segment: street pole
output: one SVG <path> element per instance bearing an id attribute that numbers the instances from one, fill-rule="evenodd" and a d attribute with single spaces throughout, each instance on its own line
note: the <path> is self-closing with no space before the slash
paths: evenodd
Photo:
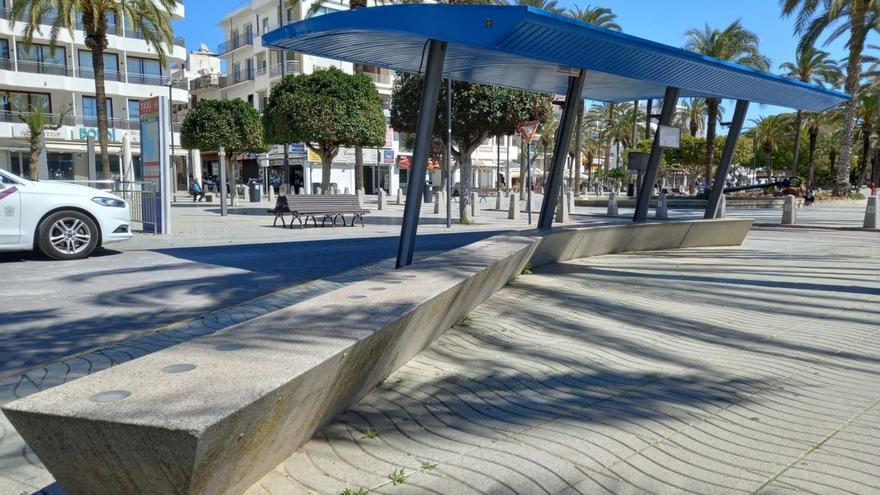
<path id="1" fill-rule="evenodd" d="M 527 181 L 526 188 L 527 186 L 527 204 L 528 220 L 528 224 L 531 225 L 532 219 L 532 180 L 531 173 L 530 142 L 524 143 L 526 151 Z"/>
<path id="2" fill-rule="evenodd" d="M 500 149 L 501 141 L 500 136 L 496 136 L 496 169 L 495 186 L 497 191 L 500 191 L 500 183 L 499 179 L 500 175 L 500 165 L 501 159 L 500 154 L 501 156 Z"/>
<path id="3" fill-rule="evenodd" d="M 176 169 L 174 157 L 174 129 L 173 110 L 172 93 L 173 79 L 171 79 L 168 86 L 169 108 L 169 115 L 170 143 L 169 166 L 175 173 Z M 175 184 L 176 178 L 176 172 L 174 177 L 172 179 L 171 183 L 172 185 L 171 190 L 172 198 L 176 189 Z M 189 190 L 189 179 L 188 175 L 186 179 L 187 183 L 187 190 Z"/>
<path id="4" fill-rule="evenodd" d="M 224 147 L 220 147 L 218 154 L 220 163 L 220 194 L 221 216 L 227 216 L 227 196 L 226 173 L 226 155 Z"/>
<path id="5" fill-rule="evenodd" d="M 447 141 L 446 160 L 447 170 L 446 193 L 446 227 L 451 229 L 451 193 L 452 189 L 451 185 L 453 178 L 451 166 L 452 161 L 451 155 L 452 151 L 451 138 L 452 140 L 452 121 L 451 117 L 452 109 L 452 89 L 451 78 L 447 78 L 447 83 L 447 127 L 446 131 Z"/>

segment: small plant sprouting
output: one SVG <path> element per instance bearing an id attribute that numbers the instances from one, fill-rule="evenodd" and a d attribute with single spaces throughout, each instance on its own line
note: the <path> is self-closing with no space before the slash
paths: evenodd
<path id="1" fill-rule="evenodd" d="M 467 328 L 471 326 L 472 325 L 472 321 L 469 315 L 469 314 L 464 316 L 459 324 L 459 326 Z"/>
<path id="2" fill-rule="evenodd" d="M 348 488 L 339 494 L 342 495 L 368 495 L 368 490 L 364 488 L 360 488 L 356 490 L 355 490 Z"/>
<path id="3" fill-rule="evenodd" d="M 373 439 L 379 437 L 379 432 L 375 430 L 372 426 L 370 426 L 363 432 L 362 433 L 362 438 Z"/>
<path id="4" fill-rule="evenodd" d="M 423 471 L 432 470 L 436 468 L 438 464 L 436 463 L 432 463 L 428 461 L 421 461 L 421 470 Z"/>
<path id="5" fill-rule="evenodd" d="M 403 468 L 400 468 L 391 473 L 388 477 L 391 480 L 392 484 L 396 486 L 405 483 L 408 476 L 404 472 Z"/>
<path id="6" fill-rule="evenodd" d="M 466 225 L 470 225 L 473 223 L 470 219 L 464 218 L 460 218 L 459 220 L 459 224 Z"/>
<path id="7" fill-rule="evenodd" d="M 530 275 L 534 272 L 532 272 L 532 267 L 530 262 L 527 262 L 523 268 L 521 272 L 522 275 Z"/>
<path id="8" fill-rule="evenodd" d="M 383 378 L 377 383 L 376 388 L 382 388 L 386 381 L 386 378 Z"/>

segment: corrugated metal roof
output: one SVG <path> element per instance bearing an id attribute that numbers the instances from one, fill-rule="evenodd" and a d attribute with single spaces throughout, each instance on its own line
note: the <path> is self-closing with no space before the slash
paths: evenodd
<path id="1" fill-rule="evenodd" d="M 571 69 L 587 69 L 588 76 L 584 91 L 584 98 L 612 102 L 662 97 L 666 86 L 680 87 L 682 96 L 707 96 L 738 99 L 811 111 L 825 110 L 848 99 L 848 94 L 803 83 L 629 35 L 586 24 L 576 20 L 529 7 L 512 6 L 405 4 L 360 9 L 323 15 L 291 24 L 263 35 L 263 45 L 304 52 L 308 54 L 408 72 L 419 72 L 427 39 L 448 41 L 444 76 L 459 80 L 564 94 Z"/>

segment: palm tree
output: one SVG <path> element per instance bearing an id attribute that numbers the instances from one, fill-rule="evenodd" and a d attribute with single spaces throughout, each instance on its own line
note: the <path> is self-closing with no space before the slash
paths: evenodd
<path id="1" fill-rule="evenodd" d="M 772 176 L 772 154 L 777 148 L 777 144 L 784 139 L 789 130 L 789 122 L 785 115 L 772 115 L 759 118 L 756 126 L 761 138 L 761 144 L 767 160 L 768 177 Z"/>
<path id="2" fill-rule="evenodd" d="M 585 23 L 594 25 L 608 29 L 618 31 L 622 30 L 620 26 L 616 21 L 617 17 L 610 8 L 589 6 L 581 8 L 580 6 L 567 10 L 566 15 Z M 577 120 L 575 126 L 576 131 L 575 140 L 575 154 L 579 154 L 580 145 L 583 141 L 583 128 L 584 106 L 582 101 L 578 108 Z M 574 187 L 575 195 L 579 195 L 580 191 L 580 163 L 576 160 Z"/>
<path id="3" fill-rule="evenodd" d="M 707 112 L 707 107 L 704 99 L 696 97 L 685 101 L 678 106 L 674 120 L 677 126 L 687 130 L 692 137 L 696 137 L 699 131 L 705 130 L 705 124 L 704 117 Z M 719 118 L 721 117 L 719 112 Z"/>
<path id="4" fill-rule="evenodd" d="M 786 62 L 780 65 L 781 70 L 786 71 L 784 75 L 789 78 L 798 80 L 802 82 L 823 86 L 827 83 L 833 85 L 838 85 L 842 76 L 840 69 L 836 62 L 830 57 L 828 52 L 817 49 L 812 46 L 798 47 L 795 62 Z M 796 114 L 795 127 L 795 141 L 791 173 L 794 178 L 798 173 L 799 150 L 802 132 L 802 110 L 798 109 Z"/>
<path id="5" fill-rule="evenodd" d="M 843 113 L 838 110 L 832 110 L 819 113 L 810 114 L 808 118 L 808 126 L 807 124 L 809 142 L 808 169 L 808 186 L 812 187 L 814 178 L 815 164 L 815 158 L 820 132 L 824 131 L 826 135 L 838 131 L 843 119 Z"/>
<path id="6" fill-rule="evenodd" d="M 39 160 L 42 149 L 42 135 L 44 130 L 58 130 L 63 124 L 64 118 L 70 110 L 69 108 L 56 117 L 45 112 L 41 106 L 29 105 L 24 109 L 18 107 L 17 105 L 13 104 L 15 110 L 19 119 L 27 126 L 29 132 L 28 139 L 30 148 L 29 165 L 29 178 L 35 181 L 39 180 L 38 168 Z"/>
<path id="7" fill-rule="evenodd" d="M 563 11 L 558 5 L 557 0 L 510 0 L 509 4 L 512 5 L 527 6 L 532 7 L 554 13 L 562 13 Z M 449 1 L 449 3 L 494 3 L 493 1 L 469 1 L 457 2 Z M 500 3 L 507 3 L 502 0 Z"/>
<path id="8" fill-rule="evenodd" d="M 622 30 L 620 26 L 616 21 L 617 17 L 610 8 L 589 6 L 582 8 L 578 6 L 567 11 L 568 16 L 586 23 L 613 30 L 618 31 Z"/>
<path id="9" fill-rule="evenodd" d="M 548 152 L 553 149 L 555 144 L 554 139 L 558 126 L 558 120 L 554 117 L 540 125 L 540 134 L 537 138 L 543 154 L 543 166 L 542 181 L 546 183 L 547 177 L 547 164 Z"/>
<path id="10" fill-rule="evenodd" d="M 873 132 L 878 119 L 878 109 L 880 109 L 879 95 L 876 90 L 868 92 L 863 90 L 860 97 L 860 102 L 858 112 L 858 117 L 860 122 L 859 131 L 862 141 L 862 152 L 860 168 L 856 186 L 857 189 L 862 187 L 865 181 L 871 152 L 871 140 Z"/>
<path id="11" fill-rule="evenodd" d="M 155 49 L 160 61 L 164 66 L 166 53 L 173 40 L 169 17 L 176 9 L 176 0 L 17 0 L 13 5 L 11 15 L 13 24 L 18 19 L 24 19 L 24 45 L 30 48 L 34 33 L 42 34 L 40 25 L 42 16 L 50 12 L 56 15 L 50 34 L 50 46 L 55 47 L 60 32 L 65 29 L 72 35 L 77 23 L 81 20 L 85 46 L 91 50 L 97 110 L 98 130 L 104 178 L 110 178 L 111 172 L 109 156 L 108 119 L 106 103 L 104 53 L 108 45 L 107 34 L 118 34 L 110 31 L 112 25 L 108 20 L 124 18 L 126 27 L 142 35 L 143 39 Z M 116 30 L 124 29 L 117 24 Z"/>
<path id="12" fill-rule="evenodd" d="M 848 195 L 850 187 L 850 163 L 861 80 L 862 54 L 864 50 L 867 34 L 877 26 L 880 15 L 880 0 L 780 0 L 782 15 L 786 17 L 795 14 L 795 34 L 801 35 L 799 47 L 813 46 L 823 32 L 831 28 L 826 43 L 833 41 L 848 33 L 846 44 L 849 50 L 844 90 L 852 95 L 845 105 L 845 117 L 841 138 L 840 165 L 833 193 L 838 196 Z"/>
<path id="13" fill-rule="evenodd" d="M 685 49 L 720 59 L 761 70 L 768 70 L 770 60 L 759 52 L 759 37 L 754 33 L 745 29 L 738 19 L 722 30 L 711 28 L 706 24 L 703 30 L 691 29 L 685 33 L 686 40 Z M 712 166 L 714 159 L 718 110 L 720 103 L 720 98 L 706 98 L 708 120 L 706 130 L 707 151 L 706 164 L 706 182 L 709 187 L 712 177 Z"/>
<path id="14" fill-rule="evenodd" d="M 835 167 L 841 154 L 837 153 L 841 148 L 841 143 L 843 131 L 843 128 L 834 128 L 821 135 L 818 146 L 827 156 L 829 164 L 829 177 L 833 185 L 836 182 L 835 177 Z"/>

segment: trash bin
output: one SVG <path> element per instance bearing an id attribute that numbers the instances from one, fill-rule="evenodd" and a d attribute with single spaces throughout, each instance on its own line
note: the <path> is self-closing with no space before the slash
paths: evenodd
<path id="1" fill-rule="evenodd" d="M 635 195 L 635 184 L 631 181 L 627 186 L 627 196 L 630 197 L 634 197 Z"/>
<path id="2" fill-rule="evenodd" d="M 426 203 L 433 203 L 433 192 L 432 187 L 430 184 L 426 183 L 425 185 L 424 183 L 423 196 L 423 202 Z"/>
<path id="3" fill-rule="evenodd" d="M 259 181 L 255 180 L 251 180 L 249 183 L 249 199 L 251 203 L 259 203 L 261 200 L 261 194 L 260 185 Z"/>

